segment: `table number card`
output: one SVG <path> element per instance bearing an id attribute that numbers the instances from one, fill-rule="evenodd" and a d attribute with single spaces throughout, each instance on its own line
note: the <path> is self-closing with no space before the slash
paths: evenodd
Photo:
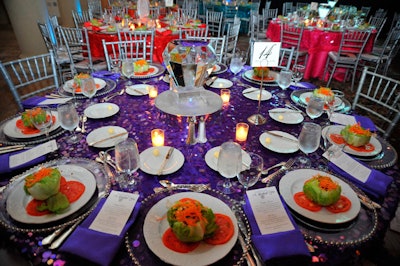
<path id="1" fill-rule="evenodd" d="M 279 60 L 281 43 L 279 42 L 254 42 L 253 44 L 253 48 L 252 50 L 253 52 L 251 60 L 251 66 L 254 67 L 274 67 L 279 65 Z"/>
<path id="2" fill-rule="evenodd" d="M 318 9 L 318 7 L 319 3 L 317 2 L 311 2 L 310 6 L 310 10 L 314 10 L 317 11 Z"/>
<path id="3" fill-rule="evenodd" d="M 55 140 L 52 140 L 45 143 L 39 145 L 35 147 L 20 153 L 12 155 L 9 158 L 9 167 L 12 168 L 22 165 L 30 161 L 46 154 L 54 151 L 58 149 L 58 148 L 57 144 Z"/>
<path id="4" fill-rule="evenodd" d="M 165 6 L 168 7 L 172 7 L 173 5 L 173 0 L 165 0 Z"/>
<path id="5" fill-rule="evenodd" d="M 117 191 L 113 190 L 110 194 L 96 217 L 93 221 L 89 228 L 90 229 L 98 231 L 105 233 L 116 235 L 120 235 L 134 208 L 139 197 L 139 195 L 126 192 Z"/>
<path id="6" fill-rule="evenodd" d="M 281 201 L 281 199 L 277 191 L 275 186 L 251 190 L 247 191 L 247 196 L 256 220 L 258 226 L 260 230 L 261 234 L 271 234 L 281 232 L 289 231 L 295 229 Z"/>

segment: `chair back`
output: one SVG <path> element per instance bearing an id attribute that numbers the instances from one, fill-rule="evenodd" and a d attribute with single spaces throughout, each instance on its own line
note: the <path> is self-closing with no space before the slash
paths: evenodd
<path id="1" fill-rule="evenodd" d="M 92 17 L 99 18 L 101 18 L 103 14 L 103 10 L 101 0 L 88 0 L 87 3 L 88 7 L 88 11 L 91 13 Z"/>
<path id="2" fill-rule="evenodd" d="M 145 30 L 124 31 L 120 31 L 118 28 L 118 35 L 119 41 L 130 40 L 145 40 L 146 42 L 146 57 L 145 57 L 148 62 L 153 62 L 154 39 L 155 37 L 155 29 Z"/>
<path id="3" fill-rule="evenodd" d="M 278 8 L 268 9 L 264 8 L 266 9 L 263 9 L 262 13 L 263 25 L 263 29 L 266 30 L 270 21 L 274 18 L 277 18 L 278 14 Z"/>
<path id="4" fill-rule="evenodd" d="M 214 37 L 221 37 L 223 18 L 223 14 L 222 10 L 221 12 L 207 10 L 206 13 L 206 24 L 208 27 L 209 35 L 213 36 Z"/>
<path id="5" fill-rule="evenodd" d="M 0 70 L 17 104 L 20 111 L 24 110 L 22 103 L 22 101 L 35 95 L 39 95 L 49 91 L 52 91 L 59 88 L 59 85 L 55 59 L 52 49 L 49 53 L 33 56 L 11 61 L 4 63 L 0 61 Z"/>
<path id="6" fill-rule="evenodd" d="M 187 39 L 197 39 L 205 41 L 207 41 L 212 48 L 213 48 L 216 55 L 217 59 L 219 63 L 223 63 L 224 49 L 225 47 L 226 37 L 225 35 L 220 37 L 215 37 L 211 36 L 201 37 L 187 36 Z"/>
<path id="7" fill-rule="evenodd" d="M 112 60 L 120 60 L 129 58 L 134 59 L 146 59 L 146 39 L 140 39 L 124 40 L 120 41 L 106 42 L 103 38 L 102 43 L 104 52 L 107 65 L 107 68 L 110 72 L 112 69 Z"/>
<path id="8" fill-rule="evenodd" d="M 356 94 L 351 108 L 361 115 L 365 115 L 371 118 L 379 131 L 385 139 L 390 136 L 393 130 L 400 120 L 400 81 L 371 71 L 370 72 L 366 66 L 363 70 Z"/>
<path id="9" fill-rule="evenodd" d="M 296 63 L 300 62 L 305 65 L 306 65 L 307 61 L 308 53 L 306 50 L 302 50 L 300 46 L 301 45 L 302 37 L 303 39 L 304 26 L 298 26 L 294 24 L 290 23 L 282 23 L 281 26 L 281 39 L 280 37 L 281 44 L 283 48 L 289 48 L 294 47 L 295 49 L 295 53 L 294 60 L 293 64 L 298 64 Z"/>
<path id="10" fill-rule="evenodd" d="M 365 18 L 366 18 L 368 17 L 371 10 L 371 6 L 362 6 L 361 9 L 361 13 L 364 14 Z"/>
<path id="11" fill-rule="evenodd" d="M 74 23 L 76 28 L 81 28 L 85 22 L 89 21 L 94 18 L 93 17 L 91 13 L 91 12 L 83 10 L 79 11 L 79 12 L 75 10 L 72 10 L 72 14 Z"/>
<path id="12" fill-rule="evenodd" d="M 370 30 L 348 29 L 342 33 L 342 37 L 338 53 L 339 58 L 340 57 L 346 57 L 351 56 L 360 57 L 368 40 L 371 33 L 371 31 Z"/>
<path id="13" fill-rule="evenodd" d="M 225 64 L 227 64 L 228 60 L 233 54 L 236 49 L 238 38 L 240 32 L 240 28 L 241 24 L 240 22 L 236 24 L 228 24 L 228 27 L 226 37 L 224 52 L 225 56 L 224 61 Z"/>
<path id="14" fill-rule="evenodd" d="M 197 19 L 197 14 L 198 10 L 197 9 L 193 9 L 189 8 L 190 9 L 184 9 L 180 8 L 179 10 L 178 8 L 178 13 L 179 21 L 182 21 L 184 23 L 189 19 Z"/>
<path id="15" fill-rule="evenodd" d="M 284 2 L 282 5 L 282 15 L 287 17 L 288 13 L 292 13 L 294 10 L 293 2 Z"/>
<path id="16" fill-rule="evenodd" d="M 387 20 L 387 17 L 379 17 L 371 16 L 368 23 L 369 23 L 370 26 L 374 26 L 375 27 L 377 31 L 375 40 L 377 40 L 378 39 L 383 28 Z"/>
<path id="17" fill-rule="evenodd" d="M 204 37 L 208 36 L 208 26 L 200 28 L 180 28 L 179 31 L 179 37 L 180 39 L 184 39 L 188 37 L 186 36 L 199 37 Z"/>
<path id="18" fill-rule="evenodd" d="M 373 16 L 378 17 L 386 17 L 387 15 L 387 10 L 386 10 L 382 8 L 378 8 L 375 12 Z"/>

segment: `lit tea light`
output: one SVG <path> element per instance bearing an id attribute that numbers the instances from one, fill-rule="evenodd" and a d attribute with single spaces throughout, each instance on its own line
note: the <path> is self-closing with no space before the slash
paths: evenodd
<path id="1" fill-rule="evenodd" d="M 151 135 L 152 145 L 156 147 L 157 146 L 164 146 L 164 131 L 161 129 L 154 129 L 151 131 Z"/>
<path id="2" fill-rule="evenodd" d="M 236 124 L 236 140 L 242 142 L 242 141 L 246 141 L 247 139 L 249 127 L 250 126 L 246 123 L 240 123 Z"/>
<path id="3" fill-rule="evenodd" d="M 221 89 L 220 93 L 222 100 L 224 104 L 229 103 L 230 99 L 230 90 L 228 89 Z"/>
<path id="4" fill-rule="evenodd" d="M 158 94 L 158 87 L 156 86 L 147 86 L 147 87 L 149 93 L 149 97 L 152 98 L 156 98 Z"/>

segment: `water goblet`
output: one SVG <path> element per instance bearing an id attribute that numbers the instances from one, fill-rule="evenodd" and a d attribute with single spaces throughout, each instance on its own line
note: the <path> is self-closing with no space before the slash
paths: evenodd
<path id="1" fill-rule="evenodd" d="M 247 59 L 244 52 L 243 52 L 239 50 L 235 51 L 231 59 L 229 67 L 230 71 L 234 74 L 234 76 L 233 80 L 236 81 L 237 79 L 236 75 L 241 71 Z"/>
<path id="2" fill-rule="evenodd" d="M 305 70 L 305 66 L 300 64 L 295 64 L 292 69 L 292 78 L 294 81 L 295 82 L 295 86 L 297 86 L 297 83 L 303 78 Z"/>
<path id="3" fill-rule="evenodd" d="M 306 111 L 307 115 L 312 119 L 318 118 L 319 117 L 323 114 L 324 110 L 325 101 L 321 98 L 319 97 L 311 96 L 307 104 Z"/>
<path id="4" fill-rule="evenodd" d="M 132 85 L 132 83 L 130 79 L 131 78 L 134 76 L 134 61 L 131 59 L 123 59 L 122 61 L 122 65 L 121 70 L 122 74 L 127 78 L 128 78 L 128 83 L 127 81 L 126 86 L 128 86 Z"/>
<path id="5" fill-rule="evenodd" d="M 81 79 L 81 86 L 82 94 L 89 98 L 89 105 L 91 104 L 91 100 L 94 95 L 96 94 L 97 90 L 94 78 L 90 76 L 91 77 Z"/>
<path id="6" fill-rule="evenodd" d="M 115 158 L 117 170 L 120 174 L 118 181 L 121 188 L 131 191 L 136 188 L 137 182 L 136 178 L 138 174 L 137 175 L 137 171 L 140 165 L 140 157 L 137 144 L 135 140 L 129 138 L 115 145 Z"/>
<path id="7" fill-rule="evenodd" d="M 78 126 L 79 120 L 79 116 L 74 104 L 75 103 L 69 102 L 66 103 L 58 105 L 57 110 L 60 123 L 61 127 L 65 129 L 70 131 L 71 135 L 67 140 L 67 142 L 73 144 L 73 143 L 77 143 L 81 139 L 81 135 L 76 135 L 74 129 Z"/>
<path id="8" fill-rule="evenodd" d="M 297 162 L 303 167 L 310 167 L 311 165 L 311 161 L 308 157 L 309 154 L 316 151 L 318 149 L 320 142 L 321 135 L 322 133 L 321 126 L 317 124 L 309 122 L 304 122 L 300 134 L 298 138 L 299 147 L 300 149 L 306 156 L 301 156 L 297 158 Z"/>
<path id="9" fill-rule="evenodd" d="M 249 187 L 251 187 L 256 184 L 260 177 L 263 169 L 264 161 L 263 163 L 263 158 L 259 155 L 255 153 L 251 152 L 247 153 L 249 154 L 251 160 L 249 165 L 245 165 L 244 169 L 241 170 L 237 176 L 239 183 L 243 184 L 244 190 L 244 194 L 243 199 L 240 203 L 245 204 L 244 198 L 247 191 Z"/>
<path id="10" fill-rule="evenodd" d="M 242 168 L 242 154 L 241 147 L 239 144 L 232 141 L 227 141 L 221 145 L 217 163 L 217 167 L 218 171 L 225 179 L 217 183 L 217 189 L 221 191 L 226 194 L 231 194 L 236 192 L 236 188 L 230 180 L 238 175 Z"/>
<path id="11" fill-rule="evenodd" d="M 120 68 L 121 70 L 122 63 L 120 58 L 111 58 L 110 61 L 111 65 L 110 63 L 111 71 L 113 73 L 120 73 Z"/>
<path id="12" fill-rule="evenodd" d="M 31 117 L 31 121 L 35 128 L 39 130 L 43 133 L 44 133 L 46 137 L 49 137 L 49 131 L 53 124 L 53 119 L 51 111 L 51 109 L 47 107 L 39 107 L 43 113 L 44 113 L 46 118 L 45 120 L 37 119 Z"/>
<path id="13" fill-rule="evenodd" d="M 277 93 L 277 96 L 280 98 L 287 98 L 286 92 L 285 92 L 286 90 L 290 85 L 292 77 L 292 71 L 290 70 L 282 69 L 279 74 L 277 81 L 278 86 L 282 89 L 281 91 Z"/>

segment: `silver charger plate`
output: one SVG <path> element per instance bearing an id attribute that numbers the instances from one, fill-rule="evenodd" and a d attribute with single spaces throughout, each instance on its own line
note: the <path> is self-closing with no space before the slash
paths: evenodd
<path id="1" fill-rule="evenodd" d="M 100 90 L 99 89 L 93 97 L 103 96 L 104 95 L 112 91 L 116 88 L 116 83 L 114 80 L 105 78 L 100 78 L 105 81 L 106 84 L 104 88 Z M 58 90 L 58 94 L 60 94 L 62 96 L 69 97 L 73 97 L 73 94 L 69 91 L 64 89 L 64 86 L 61 86 Z M 87 97 L 82 94 L 75 94 L 75 98 L 78 99 L 87 99 Z"/>

